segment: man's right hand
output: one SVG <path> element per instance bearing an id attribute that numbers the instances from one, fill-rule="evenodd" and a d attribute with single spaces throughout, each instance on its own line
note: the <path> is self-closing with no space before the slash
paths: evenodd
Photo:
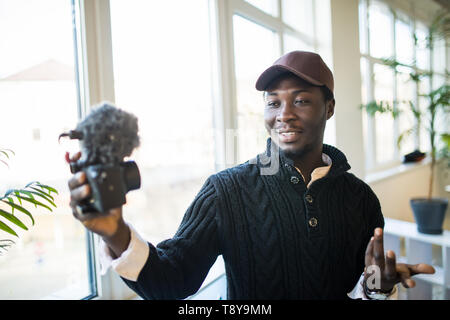
<path id="1" fill-rule="evenodd" d="M 74 217 L 78 220 L 89 230 L 101 236 L 102 238 L 108 246 L 114 258 L 119 257 L 128 247 L 131 237 L 130 230 L 124 221 L 122 215 L 122 208 L 115 208 L 103 213 L 82 213 L 78 206 L 82 201 L 91 197 L 91 189 L 86 178 L 86 174 L 81 171 L 73 175 L 68 183 L 71 199 L 70 204 Z M 69 162 L 77 161 L 81 157 L 81 153 L 77 152 L 70 159 L 67 155 L 65 159 Z"/>

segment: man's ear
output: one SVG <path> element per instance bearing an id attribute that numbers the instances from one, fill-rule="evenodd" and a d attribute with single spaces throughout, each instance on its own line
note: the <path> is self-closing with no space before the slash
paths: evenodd
<path id="1" fill-rule="evenodd" d="M 331 99 L 326 102 L 326 106 L 327 120 L 331 118 L 334 114 L 335 103 L 335 99 Z"/>

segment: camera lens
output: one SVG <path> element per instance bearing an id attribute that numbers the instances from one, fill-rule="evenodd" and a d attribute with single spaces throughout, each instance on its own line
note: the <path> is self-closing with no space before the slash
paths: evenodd
<path id="1" fill-rule="evenodd" d="M 123 162 L 120 164 L 123 170 L 123 176 L 127 191 L 127 192 L 133 190 L 139 189 L 141 185 L 141 180 L 139 170 L 135 162 L 133 161 L 126 161 L 128 162 Z"/>

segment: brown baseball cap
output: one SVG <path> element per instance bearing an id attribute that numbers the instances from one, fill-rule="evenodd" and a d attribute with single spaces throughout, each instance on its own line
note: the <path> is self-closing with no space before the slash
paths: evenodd
<path id="1" fill-rule="evenodd" d="M 273 65 L 266 69 L 259 77 L 256 82 L 256 89 L 263 92 L 273 80 L 283 74 L 287 73 L 291 73 L 316 86 L 326 86 L 333 94 L 334 86 L 334 79 L 331 71 L 318 54 L 312 52 L 302 51 L 293 51 L 284 55 L 274 62 Z"/>

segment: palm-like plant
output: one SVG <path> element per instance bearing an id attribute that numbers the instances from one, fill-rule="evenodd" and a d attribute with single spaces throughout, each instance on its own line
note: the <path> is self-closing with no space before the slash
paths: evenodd
<path id="1" fill-rule="evenodd" d="M 37 181 L 34 181 L 27 184 L 24 188 L 18 189 L 10 189 L 2 196 L 0 196 L 0 201 L 5 209 L 0 208 L 0 216 L 7 220 L 9 224 L 0 220 L 0 230 L 16 237 L 18 237 L 18 235 L 14 229 L 12 229 L 10 225 L 12 224 L 25 230 L 29 229 L 19 218 L 15 213 L 19 212 L 29 217 L 31 221 L 32 225 L 34 225 L 35 221 L 32 214 L 24 205 L 26 203 L 30 203 L 37 208 L 38 206 L 46 209 L 52 211 L 51 206 L 56 207 L 52 193 L 58 194 L 57 190 L 52 187 L 41 183 Z M 8 167 L 8 161 L 11 155 L 15 155 L 13 151 L 8 149 L 0 149 L 0 163 Z M 3 252 L 15 242 L 9 239 L 0 239 L 0 254 Z"/>
<path id="2" fill-rule="evenodd" d="M 397 145 L 400 149 L 402 142 L 413 133 L 418 134 L 423 125 L 427 131 L 430 144 L 431 170 L 429 181 L 428 199 L 431 199 L 433 191 L 432 189 L 436 162 L 438 158 L 449 158 L 448 142 L 449 132 L 439 132 L 436 124 L 437 116 L 442 114 L 446 119 L 450 112 L 449 102 L 450 98 L 450 86 L 445 84 L 427 94 L 422 94 L 428 101 L 427 107 L 422 111 L 411 101 L 395 101 L 392 103 L 385 101 L 372 101 L 359 107 L 365 109 L 370 116 L 374 116 L 377 113 L 386 113 L 391 114 L 393 118 L 398 117 L 402 111 L 398 110 L 395 106 L 404 103 L 409 107 L 407 111 L 411 113 L 415 120 L 415 124 L 410 128 L 400 133 L 397 140 Z M 450 36 L 450 13 L 446 11 L 437 15 L 430 26 L 429 33 L 425 41 L 424 45 L 432 51 L 436 40 L 447 40 Z M 381 59 L 384 65 L 391 67 L 397 73 L 399 67 L 405 67 L 410 68 L 411 66 L 397 61 L 393 58 Z M 433 77 L 433 72 L 419 72 L 413 71 L 408 74 L 412 82 L 419 83 L 424 77 Z M 438 153 L 438 138 L 441 138 L 443 143 L 447 145 Z M 418 37 L 414 35 L 415 42 L 418 43 Z M 446 80 L 448 80 L 449 74 L 446 70 Z M 448 128 L 443 129 L 448 131 Z"/>

